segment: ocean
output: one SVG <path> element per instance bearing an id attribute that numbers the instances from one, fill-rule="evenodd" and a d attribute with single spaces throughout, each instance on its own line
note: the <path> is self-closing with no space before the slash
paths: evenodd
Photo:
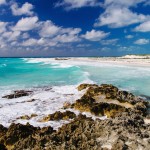
<path id="1" fill-rule="evenodd" d="M 133 93 L 138 96 L 146 97 L 150 97 L 150 67 L 140 67 L 134 66 L 120 65 L 104 64 L 106 63 L 99 64 L 87 62 L 63 61 L 58 61 L 54 59 L 44 58 L 0 58 L 0 121 L 3 125 L 7 127 L 13 122 L 18 122 L 24 124 L 28 122 L 35 126 L 41 126 L 41 127 L 49 125 L 53 126 L 57 128 L 65 122 L 54 122 L 42 123 L 37 121 L 41 118 L 46 115 L 54 112 L 61 109 L 64 102 L 73 102 L 81 96 L 83 92 L 78 92 L 76 88 L 79 84 L 84 83 L 93 83 L 100 84 L 105 83 L 114 85 L 121 89 L 126 90 Z M 15 90 L 33 90 L 34 94 L 30 95 L 30 96 L 9 100 L 2 98 L 5 95 L 9 94 Z M 15 119 L 23 115 L 28 115 L 36 113 L 38 116 L 30 120 L 25 120 Z M 26 102 L 31 99 L 35 99 L 35 102 Z"/>

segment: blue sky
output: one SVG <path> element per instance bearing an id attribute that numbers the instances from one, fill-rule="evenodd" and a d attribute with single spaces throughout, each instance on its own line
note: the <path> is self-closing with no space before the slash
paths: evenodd
<path id="1" fill-rule="evenodd" d="M 26 0 L 0 0 L 0 57 L 26 57 L 66 56 L 119 56 L 129 54 L 150 54 L 150 0 Z"/>

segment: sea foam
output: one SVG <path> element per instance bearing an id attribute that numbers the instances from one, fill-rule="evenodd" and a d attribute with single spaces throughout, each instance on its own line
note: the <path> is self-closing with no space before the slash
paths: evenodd
<path id="1" fill-rule="evenodd" d="M 52 121 L 45 123 L 38 122 L 41 118 L 49 114 L 51 114 L 57 111 L 61 111 L 62 108 L 64 103 L 67 102 L 72 103 L 79 98 L 84 93 L 78 91 L 76 88 L 76 86 L 54 86 L 48 91 L 43 90 L 45 89 L 39 89 L 36 91 L 34 91 L 34 94 L 30 95 L 30 96 L 18 98 L 10 100 L 0 98 L 0 108 L 1 106 L 0 113 L 0 123 L 7 127 L 13 122 L 18 123 L 26 124 L 28 122 L 33 125 L 42 127 L 50 125 L 55 128 L 60 126 L 67 121 L 56 122 Z M 30 116 L 32 114 L 37 114 L 38 116 L 30 120 L 26 120 L 16 119 L 24 115 L 28 115 Z M 35 100 L 33 101 L 29 101 L 33 99 Z"/>

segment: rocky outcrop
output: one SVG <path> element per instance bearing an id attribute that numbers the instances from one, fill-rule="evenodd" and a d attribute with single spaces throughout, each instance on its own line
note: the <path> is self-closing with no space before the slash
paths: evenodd
<path id="1" fill-rule="evenodd" d="M 145 101 L 140 98 L 133 95 L 133 94 L 126 91 L 122 91 L 120 90 L 116 87 L 112 85 L 103 84 L 100 86 L 92 84 L 93 85 L 87 84 L 81 84 L 78 88 L 79 92 L 80 91 L 84 89 L 87 89 L 84 95 L 73 104 L 72 107 L 74 107 L 76 109 L 84 112 L 84 111 L 93 113 L 94 115 L 101 116 L 107 115 L 109 117 L 114 117 L 120 112 L 128 112 L 133 111 L 140 114 L 141 115 L 142 114 L 146 116 L 147 114 L 147 112 L 148 102 Z"/>
<path id="2" fill-rule="evenodd" d="M 4 96 L 1 98 L 12 99 L 17 98 L 25 96 L 29 96 L 32 92 L 33 91 L 28 91 L 20 90 L 18 91 L 14 91 L 14 93 L 9 95 Z"/>
<path id="3" fill-rule="evenodd" d="M 74 112 L 68 111 L 62 112 L 58 111 L 45 117 L 41 120 L 39 121 L 42 122 L 54 121 L 63 120 L 67 120 L 72 119 L 76 117 L 76 114 L 72 113 Z"/>
<path id="4" fill-rule="evenodd" d="M 78 90 L 81 91 L 92 86 L 93 87 L 98 87 L 98 85 L 94 84 L 81 84 L 78 86 Z"/>
<path id="5" fill-rule="evenodd" d="M 79 150 L 77 149 L 100 150 L 108 149 L 115 150 L 125 150 L 123 149 L 132 150 L 138 150 L 142 149 L 145 150 L 149 150 L 150 142 L 150 125 L 145 125 L 142 117 L 132 113 L 127 113 L 122 114 L 120 113 L 115 119 L 99 120 L 93 120 L 83 115 L 79 115 L 75 120 L 70 123 L 65 125 L 58 129 L 58 131 L 54 131 L 51 127 L 44 128 L 42 129 L 33 127 L 29 125 L 25 125 L 15 124 L 11 125 L 6 133 L 0 140 L 1 146 L 14 150 L 30 149 L 34 149 L 43 150 L 43 149 L 52 150 L 59 149 L 64 150 L 68 149 Z"/>
<path id="6" fill-rule="evenodd" d="M 49 127 L 43 128 L 42 129 L 34 127 L 29 124 L 24 125 L 20 124 L 13 124 L 6 130 L 4 135 L 0 137 L 0 147 L 4 147 L 9 150 L 17 150 L 26 149 L 32 147 L 34 147 L 40 136 L 44 136 L 53 132 L 54 132 L 53 128 Z M 0 129 L 5 127 L 3 127 L 1 125 Z"/>
<path id="7" fill-rule="evenodd" d="M 150 123 L 145 123 L 145 119 L 149 119 L 148 108 L 148 102 L 141 99 L 128 92 L 121 91 L 116 87 L 112 85 L 108 85 L 104 84 L 100 86 L 87 84 L 86 85 L 82 84 L 78 89 L 81 90 L 86 89 L 84 95 L 73 104 L 67 103 L 63 106 L 66 106 L 66 111 L 62 112 L 58 111 L 43 118 L 42 121 L 47 121 L 72 120 L 70 123 L 66 124 L 61 127 L 56 131 L 50 126 L 44 128 L 34 127 L 29 124 L 24 125 L 18 124 L 12 124 L 8 129 L 0 125 L 0 150 L 6 150 L 4 149 L 13 150 L 21 150 L 25 149 L 38 150 L 79 150 L 131 150 L 149 150 L 150 144 Z M 69 106 L 82 112 L 89 112 L 96 116 L 100 116 L 107 115 L 109 119 L 103 120 L 98 119 L 94 120 L 83 115 L 81 113 L 77 116 L 72 112 L 67 110 Z M 32 116 L 24 116 L 23 118 L 27 119 Z"/>
<path id="8" fill-rule="evenodd" d="M 30 116 L 26 115 L 18 117 L 17 119 L 28 120 L 37 116 L 39 115 L 36 114 L 31 114 Z"/>

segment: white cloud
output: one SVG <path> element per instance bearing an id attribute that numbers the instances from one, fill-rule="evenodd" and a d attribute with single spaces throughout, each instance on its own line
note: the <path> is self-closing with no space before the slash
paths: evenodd
<path id="1" fill-rule="evenodd" d="M 25 15 L 29 15 L 29 16 L 33 15 L 33 11 L 32 11 L 34 7 L 33 6 L 33 5 L 27 2 L 26 3 L 22 5 L 23 6 L 19 8 L 18 4 L 17 3 L 13 3 L 11 6 L 12 14 L 16 16 Z"/>
<path id="2" fill-rule="evenodd" d="M 23 39 L 27 39 L 31 36 L 27 33 L 23 33 L 22 37 Z"/>
<path id="3" fill-rule="evenodd" d="M 23 18 L 17 22 L 17 24 L 11 29 L 18 31 L 28 31 L 33 29 L 37 27 L 37 25 L 38 17 L 36 16 L 32 17 L 29 17 Z"/>
<path id="4" fill-rule="evenodd" d="M 100 16 L 97 21 L 96 20 L 95 26 L 102 26 L 107 25 L 112 28 L 115 28 L 122 27 L 137 23 L 143 22 L 149 18 L 150 20 L 150 16 L 146 16 L 142 14 L 138 14 L 133 12 L 127 8 L 123 7 L 125 8 L 112 7 L 108 7 L 105 12 L 101 15 Z"/>
<path id="5" fill-rule="evenodd" d="M 139 4 L 143 4 L 147 1 L 145 0 L 105 0 L 103 6 L 104 10 L 105 9 L 104 13 L 100 14 L 99 18 L 97 19 L 95 24 L 93 25 L 96 26 L 102 26 L 106 25 L 112 28 L 116 28 L 123 27 L 138 23 L 141 23 L 145 21 L 150 20 L 150 15 L 146 15 L 135 12 L 132 8 L 134 7 L 138 7 Z"/>
<path id="6" fill-rule="evenodd" d="M 55 35 L 59 32 L 60 29 L 61 28 L 55 25 L 50 21 L 45 21 L 47 22 L 44 22 L 41 24 L 42 28 L 40 32 L 39 31 L 40 36 L 45 37 L 51 37 Z"/>
<path id="7" fill-rule="evenodd" d="M 91 44 L 79 44 L 75 47 L 82 48 L 86 48 L 91 46 Z"/>
<path id="8" fill-rule="evenodd" d="M 106 33 L 102 31 L 90 30 L 92 31 L 87 31 L 85 35 L 82 35 L 82 37 L 88 40 L 93 41 L 99 41 L 104 38 L 108 36 L 110 33 Z"/>
<path id="9" fill-rule="evenodd" d="M 147 1 L 145 0 L 105 0 L 104 6 L 105 5 L 106 6 L 111 5 L 115 5 L 116 7 L 116 5 L 129 7 L 134 6 L 135 6 L 140 3 L 145 2 Z"/>
<path id="10" fill-rule="evenodd" d="M 75 42 L 80 41 L 79 35 L 78 35 L 81 31 L 81 29 L 79 28 L 61 28 L 60 32 L 58 33 L 61 34 L 57 36 L 54 40 L 55 41 L 63 43 Z"/>
<path id="11" fill-rule="evenodd" d="M 60 35 L 56 36 L 53 40 L 56 42 L 65 43 L 75 42 L 80 41 L 80 39 L 77 35 L 69 34 L 62 34 L 64 35 Z"/>
<path id="12" fill-rule="evenodd" d="M 79 36 L 78 35 L 81 31 L 81 29 L 79 28 L 66 28 L 60 27 L 54 24 L 52 21 L 48 20 L 49 21 L 41 22 L 40 24 L 41 30 L 39 31 L 39 35 L 44 38 L 48 38 L 52 39 L 50 40 L 54 42 L 51 43 L 56 43 L 54 44 L 55 46 L 57 42 L 58 43 L 63 43 L 76 42 L 80 40 Z"/>
<path id="13" fill-rule="evenodd" d="M 131 39 L 135 36 L 131 35 L 126 35 L 125 38 L 130 39 Z"/>
<path id="14" fill-rule="evenodd" d="M 49 41 L 47 41 L 43 38 L 38 39 L 32 38 L 30 39 L 28 39 L 22 43 L 22 46 L 27 46 L 25 47 L 32 46 L 38 46 L 36 45 L 40 46 L 38 45 L 43 46 L 47 46 Z"/>
<path id="15" fill-rule="evenodd" d="M 135 31 L 142 32 L 150 32 L 150 21 L 146 21 L 148 22 L 145 22 L 141 24 L 135 28 Z"/>
<path id="16" fill-rule="evenodd" d="M 63 6 L 64 6 L 66 10 L 69 10 L 77 8 L 85 7 L 89 7 L 100 6 L 100 2 L 97 1 L 99 0 L 62 0 L 62 2 L 56 3 L 56 7 Z"/>
<path id="17" fill-rule="evenodd" d="M 1 22 L 0 20 L 0 33 L 4 33 L 2 32 L 6 31 L 6 27 L 7 23 L 5 22 Z"/>
<path id="18" fill-rule="evenodd" d="M 0 0 L 0 5 L 7 3 L 6 2 L 6 0 Z"/>
<path id="19" fill-rule="evenodd" d="M 150 41 L 147 39 L 140 39 L 134 42 L 134 43 L 138 45 L 144 45 L 149 43 Z"/>
<path id="20" fill-rule="evenodd" d="M 71 35 L 79 34 L 81 31 L 81 29 L 79 28 L 62 28 L 61 32 L 62 34 L 67 33 Z"/>
<path id="21" fill-rule="evenodd" d="M 33 46 L 37 44 L 37 39 L 30 38 L 32 39 L 29 39 L 23 42 L 22 45 L 25 46 Z"/>
<path id="22" fill-rule="evenodd" d="M 7 39 L 7 41 L 12 41 L 17 39 L 21 34 L 21 32 L 19 31 L 10 31 L 8 32 L 4 32 L 2 35 L 2 37 Z"/>

